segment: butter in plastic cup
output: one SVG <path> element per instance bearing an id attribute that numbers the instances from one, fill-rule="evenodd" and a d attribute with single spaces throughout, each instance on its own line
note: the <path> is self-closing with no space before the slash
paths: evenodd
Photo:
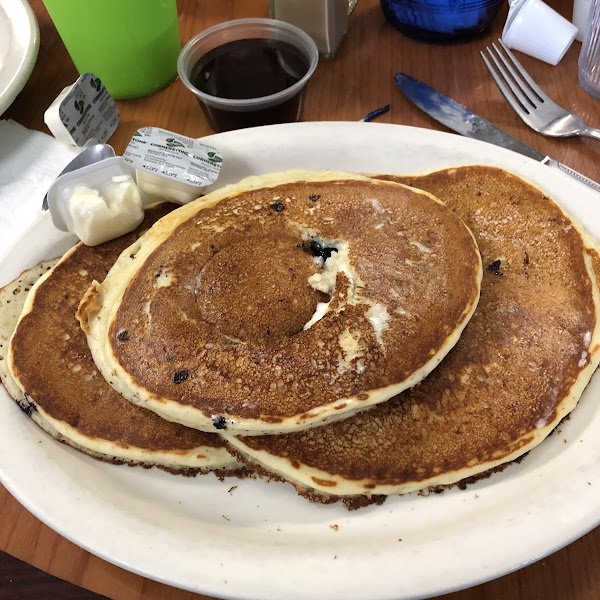
<path id="1" fill-rule="evenodd" d="M 73 232 L 85 245 L 94 246 L 133 231 L 143 221 L 144 213 L 141 197 L 134 178 L 134 171 L 119 157 L 113 157 L 60 176 L 53 184 L 48 192 L 48 205 L 53 223 L 59 230 Z"/>
<path id="2" fill-rule="evenodd" d="M 137 185 L 145 197 L 144 204 L 149 204 L 158 200 L 170 200 L 176 203 L 185 204 L 201 196 L 205 188 L 215 182 L 219 175 L 223 159 L 218 150 L 197 140 L 159 128 L 145 127 L 135 132 L 123 156 L 123 160 L 130 166 L 135 169 Z"/>

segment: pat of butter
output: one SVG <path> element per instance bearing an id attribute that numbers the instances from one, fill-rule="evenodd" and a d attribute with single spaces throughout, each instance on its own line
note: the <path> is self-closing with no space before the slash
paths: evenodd
<path id="1" fill-rule="evenodd" d="M 103 186 L 98 190 L 83 184 L 76 185 L 71 192 L 68 202 L 68 212 L 70 217 L 67 221 L 67 226 L 85 245 L 94 246 L 115 238 L 133 230 L 142 222 L 144 215 L 140 194 L 135 183 L 131 177 L 127 176 L 113 177 L 112 181 Z"/>
<path id="2" fill-rule="evenodd" d="M 157 198 L 183 204 L 187 203 L 201 196 L 207 186 L 215 182 L 218 178 L 223 160 L 220 154 L 215 148 L 188 137 L 155 127 L 145 127 L 136 131 L 130 141 L 123 155 L 123 160 L 135 170 L 138 187 L 145 194 L 151 197 L 147 203 L 155 202 Z"/>
<path id="3" fill-rule="evenodd" d="M 94 246 L 134 230 L 144 218 L 144 213 L 141 196 L 133 176 L 133 170 L 124 163 L 121 157 L 113 157 L 63 175 L 56 180 L 48 192 L 48 205 L 54 225 L 61 230 L 73 232 L 85 245 Z"/>

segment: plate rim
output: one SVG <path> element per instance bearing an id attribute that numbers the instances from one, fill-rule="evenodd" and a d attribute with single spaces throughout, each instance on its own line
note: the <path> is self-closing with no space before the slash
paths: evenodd
<path id="1" fill-rule="evenodd" d="M 210 587 L 204 587 L 192 584 L 184 584 L 169 577 L 164 577 L 133 564 L 121 555 L 117 558 L 98 550 L 96 545 L 82 542 L 81 536 L 75 535 L 65 526 L 57 526 L 56 519 L 51 517 L 46 510 L 40 508 L 39 503 L 23 495 L 16 480 L 6 473 L 6 467 L 3 463 L 2 444 L 0 442 L 0 479 L 14 496 L 31 512 L 60 534 L 94 554 L 112 563 L 141 575 L 167 584 L 197 592 L 220 597 L 224 594 L 228 597 L 241 598 L 278 597 L 274 595 L 257 595 L 256 591 L 241 593 L 233 593 L 231 588 L 227 589 Z M 212 143 L 231 140 L 235 143 L 236 139 L 259 134 L 268 137 L 279 131 L 296 130 L 310 133 L 312 128 L 315 133 L 324 127 L 341 130 L 350 129 L 358 131 L 362 134 L 366 131 L 380 131 L 387 135 L 401 134 L 422 136 L 427 142 L 443 140 L 454 146 L 479 149 L 484 147 L 488 152 L 490 145 L 485 143 L 442 132 L 398 125 L 336 122 L 332 123 L 303 123 L 280 126 L 270 126 L 266 128 L 257 128 L 253 130 L 244 130 L 211 136 L 202 140 Z M 407 592 L 400 596 L 391 589 L 387 595 L 373 595 L 372 598 L 401 598 L 405 600 L 429 597 L 433 594 L 447 593 L 482 583 L 519 569 L 571 543 L 598 525 L 600 521 L 600 509 L 593 519 L 587 518 L 580 522 L 576 530 L 569 529 L 571 535 L 567 536 L 563 535 L 551 545 L 530 555 L 527 560 L 519 560 L 503 567 L 494 569 L 488 566 L 487 571 L 480 571 L 480 577 L 463 579 L 443 587 L 430 587 L 426 590 Z M 514 158 L 514 153 L 504 149 L 494 149 L 501 159 L 509 153 L 515 163 L 506 169 L 513 172 L 522 171 L 524 179 L 528 179 L 527 174 L 536 174 L 538 169 L 546 167 L 526 157 L 519 157 L 518 161 Z M 541 171 L 537 174 L 548 175 L 551 181 L 560 181 L 563 176 L 563 185 L 581 185 L 580 189 L 585 201 L 584 185 L 576 182 L 560 172 Z M 13 254 L 18 241 L 9 249 L 4 257 L 4 261 Z M 356 597 L 349 593 L 345 593 L 339 597 L 351 598 Z M 34 232 L 39 225 L 39 219 L 33 227 Z M 386 504 L 381 507 L 382 512 L 386 510 Z M 83 457 L 83 462 L 93 460 Z M 600 508 L 600 500 L 594 508 Z M 485 164 L 486 156 L 484 161 L 476 161 L 481 164 Z M 76 459 L 82 458 L 75 452 Z M 539 187 L 540 182 L 532 182 Z M 600 220 L 597 225 L 600 233 Z M 43 215 L 42 219 L 47 219 L 47 215 Z M 67 448 L 65 452 L 74 452 Z M 321 512 L 317 507 L 315 513 Z M 49 439 L 48 443 L 55 443 Z M 482 487 L 486 491 L 485 483 Z M 590 190 L 590 195 L 595 193 Z M 510 471 L 510 466 L 505 472 Z M 303 597 L 299 595 L 291 597 Z"/>
<path id="2" fill-rule="evenodd" d="M 10 107 L 18 95 L 23 89 L 30 77 L 36 62 L 39 50 L 40 40 L 40 34 L 38 21 L 32 9 L 27 0 L 0 0 L 0 8 L 4 9 L 10 20 L 11 14 L 11 10 L 17 11 L 24 10 L 29 27 L 29 38 L 27 46 L 22 55 L 17 68 L 8 82 L 4 89 L 0 89 L 0 116 Z"/>

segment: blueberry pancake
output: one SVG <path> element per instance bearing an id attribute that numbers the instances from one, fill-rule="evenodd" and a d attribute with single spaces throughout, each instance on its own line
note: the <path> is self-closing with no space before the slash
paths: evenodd
<path id="1" fill-rule="evenodd" d="M 296 171 L 250 178 L 207 195 L 167 216 L 121 255 L 102 284 L 93 284 L 80 307 L 80 317 L 96 364 L 113 387 L 130 400 L 169 419 L 202 430 L 251 435 L 299 430 L 338 420 L 386 400 L 425 378 L 455 344 L 477 305 L 482 274 L 481 260 L 474 238 L 462 221 L 431 194 L 399 184 L 345 173 Z"/>
<path id="2" fill-rule="evenodd" d="M 145 220 L 135 232 L 95 247 L 79 244 L 71 249 L 51 270 L 47 270 L 27 294 L 28 288 L 40 275 L 40 266 L 21 277 L 25 282 L 6 287 L 0 294 L 12 296 L 11 303 L 0 303 L 0 323 L 2 327 L 2 352 L 8 351 L 8 358 L 0 361 L 2 380 L 10 394 L 38 425 L 58 439 L 94 457 L 115 462 L 160 466 L 170 470 L 191 472 L 234 467 L 238 464 L 223 447 L 223 442 L 218 435 L 205 433 L 163 420 L 152 412 L 131 404 L 109 386 L 95 367 L 86 340 L 75 315 L 80 299 L 93 280 L 102 279 L 122 250 L 128 246 L 158 219 L 173 209 L 175 205 L 163 204 L 147 210 Z M 20 312 L 14 310 L 16 301 L 25 306 L 15 329 Z M 9 346 L 5 342 L 14 328 Z"/>
<path id="3" fill-rule="evenodd" d="M 258 463 L 265 474 L 292 482 L 301 493 L 323 502 L 343 496 L 352 503 L 366 497 L 403 493 L 443 484 L 450 484 L 514 460 L 539 444 L 576 405 L 600 360 L 599 294 L 597 277 L 599 264 L 597 243 L 557 205 L 537 189 L 505 171 L 491 167 L 467 166 L 416 177 L 393 177 L 396 181 L 427 190 L 444 201 L 470 228 L 476 239 L 485 265 L 480 301 L 462 336 L 443 362 L 420 384 L 394 398 L 346 420 L 310 430 L 276 436 L 238 437 L 223 433 L 241 458 Z"/>

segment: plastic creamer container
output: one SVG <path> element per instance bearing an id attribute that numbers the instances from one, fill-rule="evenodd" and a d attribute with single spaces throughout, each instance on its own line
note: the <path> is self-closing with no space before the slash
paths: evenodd
<path id="1" fill-rule="evenodd" d="M 191 138 L 153 127 L 146 127 L 135 133 L 123 157 L 113 157 L 62 175 L 54 182 L 48 193 L 48 205 L 54 225 L 60 230 L 73 232 L 85 245 L 94 246 L 125 234 L 135 229 L 144 219 L 144 206 L 168 200 L 183 204 L 201 196 L 205 187 L 215 182 L 220 172 L 223 159 L 216 149 Z"/>
<path id="2" fill-rule="evenodd" d="M 162 129 L 153 127 L 144 127 L 135 132 L 123 156 L 125 163 L 135 169 L 136 179 L 140 191 L 153 199 L 170 200 L 177 203 L 184 204 L 201 196 L 205 188 L 216 181 L 219 175 L 223 159 L 218 150 L 197 140 Z"/>
<path id="3" fill-rule="evenodd" d="M 75 83 L 63 89 L 59 95 L 44 113 L 44 121 L 55 138 L 68 145 L 82 147 L 90 140 L 95 140 L 101 143 L 106 142 L 117 128 L 119 121 L 119 111 L 113 99 L 109 94 L 99 78 L 91 73 L 85 73 L 79 77 Z"/>
<path id="4" fill-rule="evenodd" d="M 141 196 L 134 178 L 134 169 L 127 165 L 121 157 L 113 157 L 60 176 L 54 183 L 48 192 L 48 205 L 54 225 L 60 230 L 73 232 L 85 245 L 94 246 L 128 233 L 136 228 L 144 219 L 144 212 Z"/>

